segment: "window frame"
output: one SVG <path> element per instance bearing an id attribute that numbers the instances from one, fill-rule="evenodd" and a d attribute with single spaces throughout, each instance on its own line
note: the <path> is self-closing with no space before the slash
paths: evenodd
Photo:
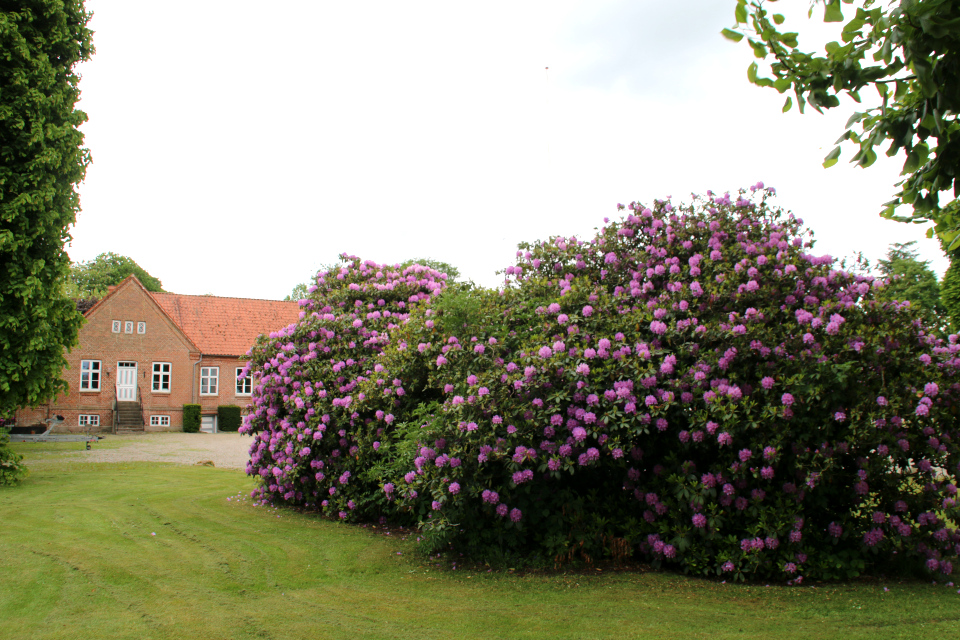
<path id="1" fill-rule="evenodd" d="M 171 424 L 171 416 L 166 414 L 156 414 L 150 416 L 150 427 L 169 427 Z"/>
<path id="2" fill-rule="evenodd" d="M 219 395 L 219 366 L 214 367 L 200 367 L 200 396 L 213 397 Z M 208 391 L 203 391 L 205 383 Z M 210 391 L 211 386 L 210 381 L 214 390 Z"/>
<path id="3" fill-rule="evenodd" d="M 79 391 L 91 393 L 100 392 L 102 389 L 102 375 L 103 369 L 101 360 L 87 359 L 80 360 L 80 372 Z M 91 366 L 86 367 L 87 363 Z M 95 386 L 94 383 L 94 376 L 95 378 Z"/>
<path id="4" fill-rule="evenodd" d="M 235 395 L 240 396 L 252 396 L 252 378 L 249 373 L 242 379 L 240 378 L 240 374 L 244 369 L 244 367 L 236 367 L 236 378 Z"/>
<path id="5" fill-rule="evenodd" d="M 100 427 L 100 414 L 78 414 L 78 426 L 83 427 Z"/>
<path id="6" fill-rule="evenodd" d="M 172 379 L 172 363 L 158 361 L 152 363 L 151 393 L 166 394 L 171 393 Z M 164 373 L 162 369 L 165 364 L 168 370 Z M 164 387 L 164 375 L 166 379 L 165 389 Z M 159 388 L 157 388 L 158 382 L 159 375 Z M 158 366 L 160 366 L 160 370 L 158 372 Z"/>

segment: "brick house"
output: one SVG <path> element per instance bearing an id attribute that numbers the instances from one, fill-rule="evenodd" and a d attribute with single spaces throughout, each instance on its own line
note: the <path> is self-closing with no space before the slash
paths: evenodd
<path id="1" fill-rule="evenodd" d="M 251 393 L 250 379 L 238 380 L 237 375 L 248 360 L 246 353 L 259 335 L 280 329 L 298 320 L 300 311 L 297 302 L 156 293 L 148 292 L 134 276 L 127 277 L 84 314 L 86 321 L 79 333 L 79 345 L 66 355 L 69 369 L 63 373 L 70 390 L 48 404 L 19 410 L 15 416 L 18 425 L 36 424 L 60 414 L 65 420 L 54 429 L 60 432 L 112 431 L 121 430 L 182 431 L 183 404 L 201 404 L 202 430 L 216 431 L 217 408 L 221 405 L 247 406 Z"/>

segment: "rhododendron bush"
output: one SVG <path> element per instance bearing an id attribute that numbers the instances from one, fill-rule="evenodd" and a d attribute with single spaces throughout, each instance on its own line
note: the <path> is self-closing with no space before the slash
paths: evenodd
<path id="1" fill-rule="evenodd" d="M 255 435 L 248 472 L 261 477 L 260 499 L 317 510 L 349 521 L 384 517 L 418 524 L 429 548 L 451 547 L 482 557 L 503 553 L 554 560 L 633 557 L 699 574 L 796 580 L 853 576 L 872 568 L 899 565 L 950 574 L 960 548 L 956 479 L 960 466 L 957 412 L 960 401 L 960 344 L 930 335 L 908 304 L 878 302 L 874 293 L 883 282 L 841 269 L 832 258 L 812 255 L 812 237 L 795 218 L 768 203 L 772 191 L 759 185 L 734 197 L 708 194 L 683 207 L 667 201 L 624 207 L 626 217 L 606 224 L 591 240 L 557 237 L 522 247 L 501 291 L 446 287 L 443 275 L 424 267 L 393 268 L 344 256 L 342 267 L 319 275 L 298 323 L 262 339 L 252 353 L 253 405 L 242 430 Z"/>

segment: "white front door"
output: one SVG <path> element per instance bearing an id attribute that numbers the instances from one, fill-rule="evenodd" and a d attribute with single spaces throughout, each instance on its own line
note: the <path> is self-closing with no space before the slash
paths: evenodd
<path id="1" fill-rule="evenodd" d="M 117 380 L 116 384 L 117 400 L 121 402 L 128 401 L 136 401 L 137 383 L 137 362 L 118 362 L 117 369 Z"/>
<path id="2" fill-rule="evenodd" d="M 217 433 L 217 416 L 210 415 L 212 416 L 201 416 L 201 422 L 200 431 L 207 433 Z"/>

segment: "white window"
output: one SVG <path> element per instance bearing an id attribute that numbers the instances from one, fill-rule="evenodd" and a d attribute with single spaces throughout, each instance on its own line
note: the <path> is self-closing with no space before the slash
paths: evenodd
<path id="1" fill-rule="evenodd" d="M 113 320 L 112 323 L 112 332 L 115 333 L 120 333 L 122 329 L 122 322 L 119 320 Z"/>
<path id="2" fill-rule="evenodd" d="M 151 415 L 150 418 L 150 426 L 166 427 L 170 426 L 170 415 Z"/>
<path id="3" fill-rule="evenodd" d="M 98 427 L 100 424 L 100 416 L 97 414 L 79 414 L 78 425 L 82 427 L 87 426 Z"/>
<path id="4" fill-rule="evenodd" d="M 146 322 L 138 322 L 137 325 L 137 333 L 140 334 L 145 334 L 146 332 Z"/>
<path id="5" fill-rule="evenodd" d="M 169 393 L 171 380 L 171 363 L 163 362 L 153 362 L 152 385 L 152 391 L 156 393 Z"/>
<path id="6" fill-rule="evenodd" d="M 244 369 L 242 368 L 236 368 L 236 395 L 251 395 L 252 391 L 252 380 L 249 374 L 245 377 L 241 379 L 241 375 Z"/>
<path id="7" fill-rule="evenodd" d="M 134 327 L 134 323 L 131 321 L 125 321 L 124 326 L 124 332 L 128 334 L 132 334 L 133 332 Z"/>
<path id="8" fill-rule="evenodd" d="M 100 391 L 100 383 L 101 361 L 93 360 L 81 360 L 81 368 L 80 391 Z"/>
<path id="9" fill-rule="evenodd" d="M 219 367 L 201 367 L 200 392 L 201 395 L 218 395 L 218 387 Z"/>

